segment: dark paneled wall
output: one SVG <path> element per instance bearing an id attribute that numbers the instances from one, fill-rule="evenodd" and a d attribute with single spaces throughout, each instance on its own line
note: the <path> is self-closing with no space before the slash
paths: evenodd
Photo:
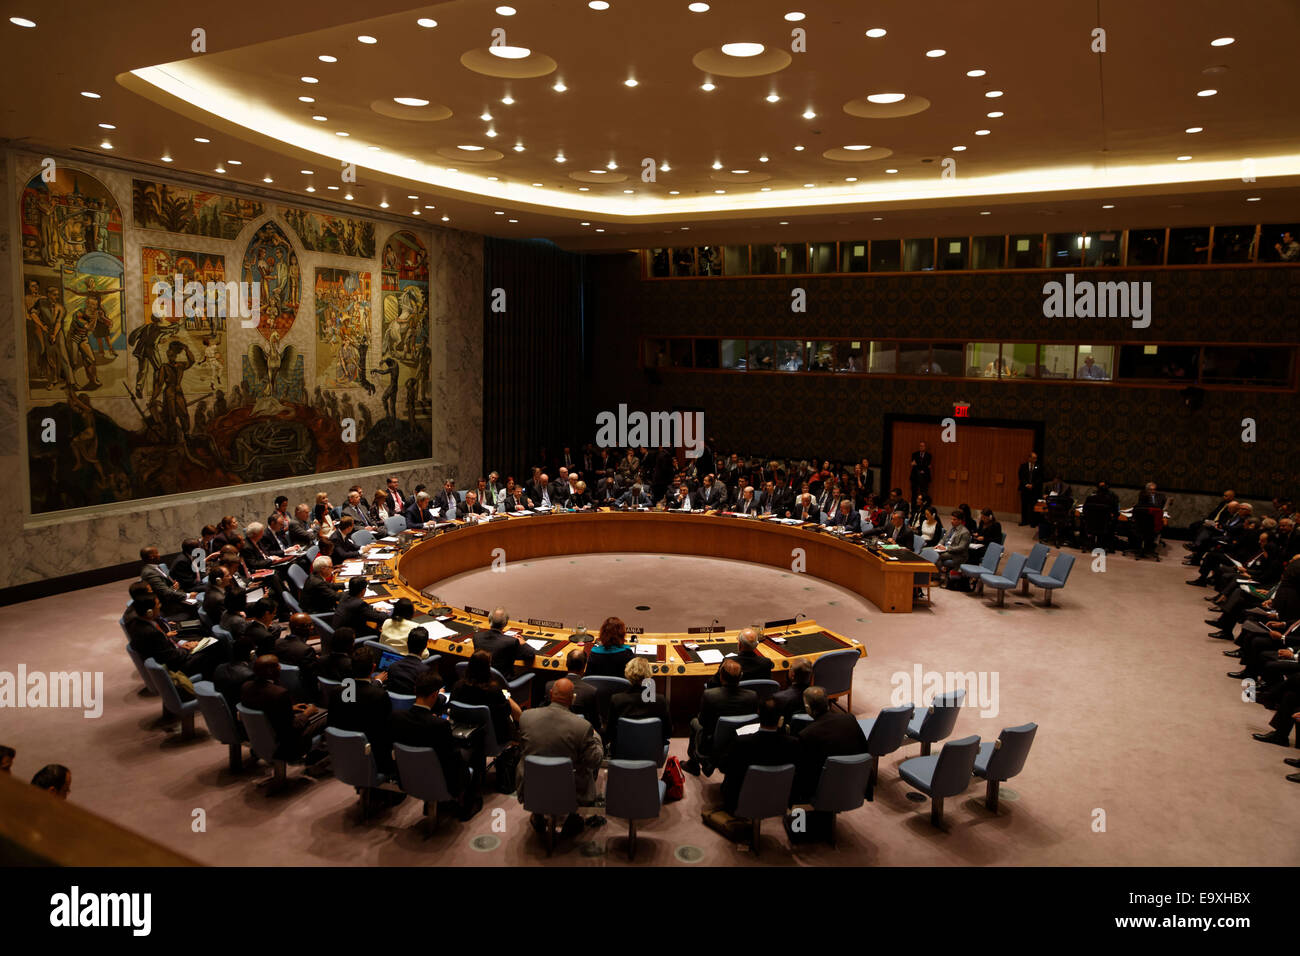
<path id="1" fill-rule="evenodd" d="M 1076 483 L 1104 476 L 1123 486 L 1153 480 L 1170 489 L 1218 491 L 1231 483 L 1243 494 L 1269 497 L 1283 490 L 1300 492 L 1300 455 L 1296 455 L 1300 404 L 1296 394 L 1206 391 L 1199 410 L 1188 409 L 1179 390 L 1093 385 L 887 379 L 790 373 L 647 372 L 638 368 L 638 337 L 645 335 L 763 336 L 814 339 L 819 336 L 968 338 L 972 341 L 1114 341 L 1262 343 L 1300 342 L 1300 269 L 1088 270 L 1075 278 L 1153 282 L 1152 326 L 1136 331 L 1126 319 L 1047 319 L 1042 316 L 1043 283 L 1063 277 L 1055 271 L 895 276 L 828 276 L 642 281 L 634 254 L 587 259 L 587 299 L 594 368 L 589 435 L 596 411 L 626 402 L 634 408 L 702 407 L 716 450 L 852 458 L 865 454 L 883 465 L 885 414 L 947 416 L 958 399 L 971 402 L 971 421 L 1002 419 L 1044 425 L 1044 461 Z M 1249 416 L 1257 420 L 1258 442 L 1243 444 L 1241 420 Z M 791 313 L 791 289 L 807 290 L 808 313 Z"/>
<path id="2" fill-rule="evenodd" d="M 582 312 L 582 257 L 542 240 L 517 241 L 486 238 L 484 253 L 484 333 L 483 458 L 485 471 L 498 470 L 503 474 L 526 475 L 525 466 L 536 461 L 543 446 L 551 456 L 584 431 L 581 425 L 587 403 Z M 504 312 L 493 311 L 498 289 L 504 293 Z"/>

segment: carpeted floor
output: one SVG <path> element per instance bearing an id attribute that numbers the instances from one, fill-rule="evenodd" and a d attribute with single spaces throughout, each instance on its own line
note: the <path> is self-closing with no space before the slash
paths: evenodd
<path id="1" fill-rule="evenodd" d="M 1267 711 L 1242 699 L 1241 686 L 1224 675 L 1236 663 L 1221 655 L 1229 645 L 1207 638 L 1205 591 L 1183 585 L 1182 548 L 1172 541 L 1162 563 L 1111 555 L 1100 573 L 1083 554 L 1052 609 L 1018 596 L 999 611 L 989 599 L 934 590 L 934 607 L 891 616 L 843 590 L 803 575 L 727 561 L 628 554 L 544 559 L 461 576 L 439 585 L 440 596 L 454 604 L 506 605 L 513 614 L 597 626 L 610 613 L 649 630 L 681 629 L 716 619 L 730 627 L 802 613 L 865 642 L 869 655 L 855 670 L 854 711 L 871 717 L 895 695 L 910 700 L 914 672 L 982 672 L 994 697 L 962 711 L 955 734 L 994 739 L 1002 727 L 1033 721 L 1040 729 L 1024 772 L 1004 787 L 1000 814 L 985 811 L 981 782 L 946 804 L 947 833 L 930 827 L 928 802 L 911 802 L 896 767 L 918 744 L 883 759 L 876 801 L 840 818 L 837 846 L 790 847 L 776 820 L 766 823 L 759 857 L 702 826 L 700 811 L 719 802 L 719 778 L 687 778 L 686 797 L 640 825 L 637 865 L 853 865 L 1016 864 L 1029 865 L 1294 865 L 1300 862 L 1300 842 L 1293 837 L 1300 787 L 1286 781 L 1282 758 L 1298 751 L 1252 741 L 1249 733 L 1266 729 Z M 331 777 L 311 781 L 292 768 L 288 792 L 270 797 L 259 784 L 270 772 L 259 763 L 234 776 L 227 771 L 225 748 L 202 732 L 190 743 L 158 721 L 158 699 L 143 696 L 116 623 L 125 599 L 125 582 L 0 609 L 0 671 L 103 671 L 105 708 L 98 720 L 70 710 L 0 710 L 0 742 L 18 749 L 14 773 L 26 780 L 44 763 L 61 762 L 73 769 L 72 801 L 206 863 L 272 865 L 624 865 L 626 824 L 615 819 L 559 846 L 550 862 L 515 798 L 491 795 L 472 822 L 447 820 L 426 840 L 414 799 L 360 822 L 355 792 Z M 1008 548 L 1027 551 L 1028 535 L 1010 522 Z M 685 739 L 674 739 L 672 753 L 685 757 Z"/>

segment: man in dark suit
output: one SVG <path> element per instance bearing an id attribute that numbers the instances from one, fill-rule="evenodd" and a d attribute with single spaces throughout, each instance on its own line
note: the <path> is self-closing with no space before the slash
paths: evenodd
<path id="1" fill-rule="evenodd" d="M 487 516 L 490 512 L 478 498 L 476 491 L 470 491 L 466 493 L 465 500 L 457 505 L 456 517 L 463 520 L 470 515 Z"/>
<path id="2" fill-rule="evenodd" d="M 165 616 L 173 620 L 187 620 L 196 617 L 197 612 L 194 606 L 187 602 L 196 595 L 179 589 L 166 568 L 162 566 L 158 547 L 147 546 L 140 549 L 140 556 L 143 562 L 140 573 L 140 578 L 150 585 L 155 597 L 159 600 Z"/>
<path id="3" fill-rule="evenodd" d="M 1031 451 L 1026 462 L 1018 467 L 1018 485 L 1021 501 L 1021 515 L 1020 526 L 1038 527 L 1038 516 L 1034 509 L 1041 495 L 1044 481 L 1043 470 L 1039 464 L 1037 453 Z"/>
<path id="4" fill-rule="evenodd" d="M 691 720 L 692 733 L 688 747 L 688 760 L 682 765 L 685 771 L 697 776 L 702 769 L 712 773 L 711 755 L 714 732 L 719 718 L 757 712 L 758 696 L 754 691 L 738 687 L 742 672 L 740 663 L 735 658 L 724 660 L 718 672 L 719 687 L 706 688 L 702 697 L 699 715 Z"/>
<path id="5" fill-rule="evenodd" d="M 366 528 L 370 527 L 369 511 L 362 499 L 361 491 L 353 490 L 348 493 L 347 501 L 343 506 L 341 512 L 342 516 L 351 517 L 356 528 Z"/>
<path id="6" fill-rule="evenodd" d="M 617 745 L 618 721 L 622 718 L 633 720 L 654 718 L 660 720 L 663 742 L 667 744 L 671 735 L 672 723 L 666 700 L 657 694 L 655 685 L 650 675 L 650 665 L 644 656 L 637 655 L 625 666 L 625 676 L 631 685 L 628 690 L 611 695 L 608 722 L 608 747 L 611 757 L 618 757 Z"/>
<path id="7" fill-rule="evenodd" d="M 572 650 L 566 655 L 567 677 L 573 684 L 574 690 L 573 698 L 570 708 L 573 712 L 581 715 L 594 727 L 597 733 L 602 733 L 602 706 L 600 689 L 584 680 L 588 657 L 587 652 L 580 647 Z M 549 703 L 555 679 L 546 683 L 544 700 Z"/>
<path id="8" fill-rule="evenodd" d="M 343 730 L 358 731 L 365 734 L 370 744 L 377 768 L 384 773 L 392 772 L 396 768 L 391 753 L 391 700 L 381 683 L 383 675 L 372 681 L 377 654 L 370 648 L 362 644 L 352 650 L 352 674 L 344 684 L 333 691 L 329 708 L 328 726 Z"/>
<path id="9" fill-rule="evenodd" d="M 909 501 L 915 501 L 918 495 L 928 495 L 932 476 L 932 455 L 928 452 L 926 443 L 923 441 L 918 444 L 918 450 L 911 454 L 909 478 L 911 493 Z"/>
<path id="10" fill-rule="evenodd" d="M 526 668 L 531 667 L 537 652 L 530 646 L 521 642 L 515 637 L 504 633 L 504 629 L 509 620 L 505 607 L 497 607 L 489 615 L 489 629 L 476 631 L 472 638 L 474 649 L 486 651 L 491 657 L 493 666 L 509 681 L 516 676 L 515 659 L 522 659 Z"/>
<path id="11" fill-rule="evenodd" d="M 650 507 L 653 503 L 640 484 L 634 484 L 631 488 L 617 499 L 617 507 L 624 508 Z"/>
<path id="12" fill-rule="evenodd" d="M 312 572 L 303 587 L 299 605 L 309 614 L 318 613 L 331 613 L 336 609 L 339 599 L 337 588 L 333 584 L 334 572 L 331 558 L 320 555 L 312 562 Z"/>
<path id="13" fill-rule="evenodd" d="M 435 520 L 427 492 L 420 491 L 416 494 L 405 515 L 411 528 L 422 528 L 428 523 Z"/>
<path id="14" fill-rule="evenodd" d="M 745 774 L 751 766 L 779 766 L 785 764 L 798 764 L 802 749 L 801 739 L 782 732 L 780 711 L 775 701 L 769 698 L 758 705 L 759 729 L 753 733 L 736 736 L 720 759 L 719 766 L 724 772 L 722 787 L 723 807 L 728 813 L 735 813 Z"/>
<path id="15" fill-rule="evenodd" d="M 718 511 L 726 509 L 728 502 L 728 494 L 727 487 L 710 473 L 705 475 L 702 486 L 698 493 L 699 501 L 699 506 L 705 509 Z"/>
<path id="16" fill-rule="evenodd" d="M 288 548 L 292 547 L 287 530 L 289 520 L 287 516 L 276 513 L 271 516 L 267 523 L 265 532 L 260 541 L 261 548 L 267 554 L 273 557 L 282 557 Z"/>
<path id="17" fill-rule="evenodd" d="M 400 489 L 398 478 L 394 476 L 389 476 L 386 485 L 387 508 L 390 515 L 403 515 L 411 503 L 405 493 Z"/>
<path id="18" fill-rule="evenodd" d="M 833 712 L 824 689 L 814 685 L 804 690 L 804 710 L 815 719 L 799 733 L 801 752 L 797 763 L 794 796 L 794 803 L 811 802 L 815 795 L 818 783 L 827 757 L 860 754 L 866 753 L 866 739 L 857 720 L 850 714 Z"/>
<path id="19" fill-rule="evenodd" d="M 413 747 L 427 747 L 432 749 L 439 762 L 449 791 L 456 801 L 460 818 L 465 819 L 472 814 L 474 802 L 468 767 L 453 740 L 451 723 L 440 715 L 442 680 L 436 669 L 426 670 L 421 668 L 413 688 L 416 700 L 408 710 L 394 712 L 391 717 L 391 738 L 393 743 Z"/>
<path id="20" fill-rule="evenodd" d="M 407 654 L 388 666 L 385 686 L 390 693 L 406 695 L 414 694 L 418 678 L 427 671 L 424 660 L 428 644 L 428 632 L 426 628 L 418 626 L 411 629 L 407 636 Z"/>
<path id="21" fill-rule="evenodd" d="M 688 483 L 684 478 L 676 487 L 670 490 L 664 501 L 665 509 L 672 511 L 690 511 L 698 507 L 695 496 L 691 492 Z"/>
<path id="22" fill-rule="evenodd" d="M 327 712 L 310 703 L 293 703 L 288 690 L 279 684 L 280 664 L 275 655 L 262 655 L 255 660 L 253 666 L 254 678 L 243 686 L 240 701 L 245 707 L 264 712 L 275 734 L 277 745 L 276 758 L 293 761 L 303 755 L 315 735 L 321 732 L 329 716 Z"/>
<path id="23" fill-rule="evenodd" d="M 806 523 L 819 524 L 821 513 L 811 493 L 805 492 L 799 496 L 784 515 L 789 518 L 796 518 Z"/>
<path id="24" fill-rule="evenodd" d="M 233 588 L 226 592 L 225 596 L 223 613 L 220 620 L 220 626 L 234 638 L 242 636 L 250 622 L 246 615 L 247 609 L 247 592 Z"/>
<path id="25" fill-rule="evenodd" d="M 196 653 L 197 641 L 177 641 L 178 631 L 162 618 L 161 606 L 155 596 L 136 598 L 131 605 L 136 617 L 127 623 L 127 633 L 130 646 L 143 659 L 151 658 L 169 670 L 189 674 L 200 672 L 208 680 L 222 659 L 221 644 L 214 644 Z"/>
<path id="26" fill-rule="evenodd" d="M 791 665 L 789 672 L 790 685 L 770 695 L 776 702 L 786 723 L 787 729 L 794 730 L 791 719 L 794 715 L 806 712 L 802 692 L 811 685 L 812 673 L 812 663 L 805 658 L 798 658 Z"/>
<path id="27" fill-rule="evenodd" d="M 275 622 L 276 614 L 276 604 L 265 597 L 246 607 L 247 623 L 243 631 L 243 637 L 253 643 L 255 656 L 274 653 L 274 645 L 280 635 L 280 625 Z"/>
<path id="28" fill-rule="evenodd" d="M 263 540 L 265 536 L 265 526 L 259 522 L 253 522 L 246 529 L 247 533 L 244 545 L 240 550 L 240 556 L 247 568 L 252 571 L 273 567 L 275 563 L 267 550 Z"/>
<path id="29" fill-rule="evenodd" d="M 346 561 L 359 559 L 363 556 L 361 549 L 352 542 L 351 537 L 355 523 L 351 517 L 345 516 L 339 519 L 336 529 L 329 539 L 335 545 L 332 557 L 335 565 L 341 564 Z"/>
<path id="30" fill-rule="evenodd" d="M 447 478 L 443 484 L 443 490 L 438 493 L 433 500 L 432 505 L 435 509 L 440 509 L 440 516 L 442 520 L 455 520 L 461 502 L 456 492 L 454 480 Z"/>
<path id="31" fill-rule="evenodd" d="M 860 513 L 854 508 L 852 500 L 848 498 L 841 499 L 839 511 L 829 519 L 827 526 L 834 528 L 842 528 L 851 533 L 861 533 L 862 529 Z"/>
<path id="32" fill-rule="evenodd" d="M 351 628 L 359 635 L 377 635 L 388 615 L 372 607 L 364 598 L 367 583 L 364 577 L 356 576 L 348 581 L 346 596 L 339 602 L 332 619 L 332 627 L 336 630 L 341 627 Z"/>
<path id="33" fill-rule="evenodd" d="M 201 550 L 199 538 L 190 537 L 183 540 L 181 544 L 181 552 L 173 559 L 168 568 L 168 575 L 175 583 L 177 588 L 188 593 L 197 593 L 205 587 L 201 579 L 205 574 L 205 565 L 201 559 L 197 570 L 195 569 L 193 555 L 196 550 Z"/>
<path id="34" fill-rule="evenodd" d="M 758 645 L 761 639 L 756 629 L 751 626 L 739 632 L 737 639 L 737 652 L 734 659 L 741 667 L 740 681 L 770 679 L 774 664 L 771 659 L 765 657 L 758 652 Z M 722 665 L 719 670 L 708 683 L 707 687 L 717 687 L 721 685 Z"/>
<path id="35" fill-rule="evenodd" d="M 742 514 L 756 514 L 760 513 L 760 503 L 755 494 L 754 487 L 746 485 L 741 491 L 736 503 L 733 507 L 734 512 Z"/>
<path id="36" fill-rule="evenodd" d="M 291 544 L 305 548 L 309 548 L 317 542 L 318 535 L 311 525 L 310 517 L 311 513 L 307 504 L 301 503 L 295 507 L 294 516 L 289 522 L 288 529 L 288 536 Z"/>
<path id="37" fill-rule="evenodd" d="M 318 663 L 318 653 L 307 642 L 315 633 L 315 625 L 308 613 L 293 613 L 290 618 L 288 633 L 281 636 L 274 644 L 274 654 L 282 664 L 296 666 L 300 669 L 300 696 L 305 699 L 316 699 L 316 679 Z"/>
<path id="38" fill-rule="evenodd" d="M 350 627 L 341 627 L 335 629 L 332 635 L 322 641 L 323 647 L 328 647 L 328 652 L 321 656 L 318 665 L 318 677 L 334 681 L 341 681 L 351 675 L 351 652 L 356 642 L 357 634 Z"/>
<path id="39" fill-rule="evenodd" d="M 215 689 L 224 696 L 233 715 L 236 707 L 241 700 L 242 689 L 244 685 L 255 678 L 251 663 L 256 646 L 246 637 L 240 637 L 232 643 L 230 660 L 219 664 L 214 670 L 212 681 Z"/>

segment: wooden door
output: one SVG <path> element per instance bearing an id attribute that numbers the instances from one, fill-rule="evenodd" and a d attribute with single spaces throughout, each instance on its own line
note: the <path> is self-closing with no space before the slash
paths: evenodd
<path id="1" fill-rule="evenodd" d="M 910 456 L 921 441 L 925 441 L 933 459 L 930 495 L 938 507 L 948 508 L 965 502 L 976 512 L 987 506 L 997 512 L 1019 513 L 1020 502 L 1016 484 L 1017 468 L 1034 448 L 1034 429 L 1008 428 L 976 425 L 958 421 L 956 427 L 956 442 L 942 442 L 943 427 L 938 424 L 899 422 L 893 424 L 891 469 L 889 488 L 898 487 L 909 495 Z"/>

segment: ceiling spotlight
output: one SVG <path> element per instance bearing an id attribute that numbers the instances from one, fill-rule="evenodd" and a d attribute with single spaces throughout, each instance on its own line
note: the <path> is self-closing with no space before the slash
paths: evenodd
<path id="1" fill-rule="evenodd" d="M 612 171 L 618 168 L 616 162 L 612 159 L 606 164 L 606 168 Z"/>
<path id="2" fill-rule="evenodd" d="M 716 170 L 723 168 L 721 162 L 718 160 L 714 160 L 716 161 L 712 164 L 712 168 Z"/>
<path id="3" fill-rule="evenodd" d="M 440 220 L 445 222 L 449 221 L 449 216 L 445 215 L 443 215 Z"/>
<path id="4" fill-rule="evenodd" d="M 412 210 L 411 214 L 416 216 L 421 215 L 421 211 L 417 208 Z"/>
<path id="5" fill-rule="evenodd" d="M 890 168 L 885 170 L 885 174 L 894 174 L 898 173 L 898 169 L 894 168 Z"/>
<path id="6" fill-rule="evenodd" d="M 986 75 L 986 71 L 982 69 L 974 69 L 966 72 L 966 76 L 971 77 L 981 77 Z"/>
<path id="7" fill-rule="evenodd" d="M 1004 116 L 1004 112 L 1000 111 L 991 111 L 985 115 L 989 118 L 1000 118 Z"/>
<path id="8" fill-rule="evenodd" d="M 638 86 L 638 81 L 634 78 L 630 77 L 624 81 L 624 85 L 630 88 Z"/>
<path id="9" fill-rule="evenodd" d="M 331 55 L 323 54 L 318 56 L 318 60 L 325 63 L 337 63 L 337 58 Z"/>
<path id="10" fill-rule="evenodd" d="M 1188 161 L 1193 158 L 1189 155 L 1183 155 L 1176 157 L 1176 161 Z"/>
<path id="11" fill-rule="evenodd" d="M 309 169 L 303 169 L 299 172 L 304 175 L 314 175 L 313 171 Z"/>
<path id="12" fill-rule="evenodd" d="M 309 76 L 302 76 L 300 81 L 309 84 L 315 84 L 319 82 L 317 78 Z"/>
<path id="13" fill-rule="evenodd" d="M 203 137 L 195 137 L 193 142 L 204 144 L 210 143 L 210 139 Z"/>
<path id="14" fill-rule="evenodd" d="M 984 94 L 986 98 L 998 98 L 1004 95 L 1002 90 L 990 90 Z"/>
<path id="15" fill-rule="evenodd" d="M 327 121 L 328 117 L 318 114 L 311 117 L 314 121 L 322 122 Z"/>
<path id="16" fill-rule="evenodd" d="M 490 138 L 494 138 L 498 135 L 496 131 L 492 129 L 485 130 L 485 136 Z"/>
<path id="17" fill-rule="evenodd" d="M 981 211 L 979 214 L 983 216 L 984 215 L 991 215 L 991 211 Z"/>
<path id="18" fill-rule="evenodd" d="M 1219 47 L 1231 45 L 1235 42 L 1235 38 L 1231 37 L 1221 37 L 1211 41 L 1210 45 L 1214 47 Z"/>
<path id="19" fill-rule="evenodd" d="M 959 152 L 964 151 L 968 148 L 963 145 L 952 146 L 951 149 L 954 152 Z"/>
<path id="20" fill-rule="evenodd" d="M 566 163 L 566 157 L 562 153 L 556 155 L 554 161 L 557 163 Z"/>
<path id="21" fill-rule="evenodd" d="M 272 177 L 268 176 L 264 176 L 262 181 L 265 183 L 272 183 L 273 181 Z"/>
<path id="22" fill-rule="evenodd" d="M 670 167 L 667 161 L 663 161 L 658 169 L 662 172 L 670 171 Z"/>
<path id="23" fill-rule="evenodd" d="M 591 169 L 587 171 L 591 174 L 600 175 L 606 175 L 606 170 L 602 169 Z"/>
<path id="24" fill-rule="evenodd" d="M 716 88 L 715 84 L 710 81 L 706 81 L 702 83 L 700 88 L 704 91 L 712 91 Z"/>
<path id="25" fill-rule="evenodd" d="M 845 181 L 848 182 L 857 182 L 859 178 L 855 177 L 846 177 Z"/>
<path id="26" fill-rule="evenodd" d="M 436 207 L 435 205 L 431 204 L 425 204 L 423 208 L 428 209 L 435 209 Z"/>
<path id="27" fill-rule="evenodd" d="M 530 184 L 534 187 L 539 187 L 537 188 L 543 187 L 543 183 L 537 182 Z"/>
<path id="28" fill-rule="evenodd" d="M 604 228 L 596 228 L 595 232 L 602 233 L 605 231 Z"/>
<path id="29" fill-rule="evenodd" d="M 890 104 L 898 102 L 906 98 L 906 94 L 900 93 L 879 93 L 867 95 L 868 102 L 879 104 Z"/>
<path id="30" fill-rule="evenodd" d="M 359 35 L 356 39 L 363 44 L 372 45 L 378 42 L 375 37 L 367 35 Z"/>
<path id="31" fill-rule="evenodd" d="M 494 211 L 494 214 L 499 215 L 504 215 L 504 211 L 496 210 L 498 211 Z"/>
<path id="32" fill-rule="evenodd" d="M 412 107 L 421 107 L 429 105 L 429 100 L 415 97 L 394 97 L 393 99 L 396 104 Z"/>
<path id="33" fill-rule="evenodd" d="M 486 108 L 483 113 L 480 115 L 480 119 L 486 122 L 491 121 L 493 118 L 489 111 Z"/>
<path id="34" fill-rule="evenodd" d="M 37 26 L 36 22 L 26 18 L 14 16 L 9 18 L 9 22 L 17 26 L 25 28 L 33 28 Z"/>
<path id="35" fill-rule="evenodd" d="M 103 129 L 110 130 L 115 130 L 116 128 L 115 124 L 103 123 L 99 123 L 98 126 Z"/>
<path id="36" fill-rule="evenodd" d="M 505 16 L 512 16 L 516 14 L 516 9 L 507 5 L 503 5 L 496 7 L 495 11 L 498 15 Z"/>
<path id="37" fill-rule="evenodd" d="M 381 201 L 380 206 L 380 208 L 389 208 L 389 203 L 385 200 L 386 201 Z"/>
<path id="38" fill-rule="evenodd" d="M 528 47 L 504 46 L 490 46 L 488 49 L 491 54 L 504 59 L 522 59 L 527 57 L 532 53 Z"/>
<path id="39" fill-rule="evenodd" d="M 101 98 L 100 94 L 90 91 L 81 91 L 81 96 L 93 99 L 97 99 Z"/>
<path id="40" fill-rule="evenodd" d="M 862 151 L 872 148 L 868 145 L 854 144 L 852 145 L 844 145 L 843 149 L 851 151 Z"/>
<path id="41" fill-rule="evenodd" d="M 242 161 L 234 160 L 227 160 L 226 162 L 230 165 L 242 165 Z"/>
<path id="42" fill-rule="evenodd" d="M 773 92 L 766 97 L 766 101 L 770 103 L 777 103 L 780 99 L 779 95 Z"/>
<path id="43" fill-rule="evenodd" d="M 787 225 L 790 223 L 787 221 L 780 221 L 779 220 L 778 225 Z"/>
<path id="44" fill-rule="evenodd" d="M 173 161 L 172 157 L 168 155 L 164 155 L 160 157 L 161 161 L 169 163 Z"/>
<path id="45" fill-rule="evenodd" d="M 759 157 L 759 162 L 765 163 L 770 161 L 768 156 L 764 155 Z"/>
<path id="46" fill-rule="evenodd" d="M 101 142 L 100 146 L 102 149 L 106 149 L 110 150 L 113 148 L 111 143 L 107 139 Z"/>
<path id="47" fill-rule="evenodd" d="M 622 191 L 625 194 L 631 194 L 635 191 L 631 189 L 626 189 Z"/>
<path id="48" fill-rule="evenodd" d="M 518 143 L 513 146 L 513 151 L 517 152 L 521 152 L 525 151 L 525 147 L 521 144 Z"/>
<path id="49" fill-rule="evenodd" d="M 1185 133 L 1192 134 L 1199 133 L 1203 131 L 1203 127 L 1189 127 L 1185 129 Z"/>
<path id="50" fill-rule="evenodd" d="M 344 131 L 336 131 L 335 136 L 348 137 L 350 134 Z"/>
<path id="51" fill-rule="evenodd" d="M 376 145 L 368 146 L 368 150 L 373 151 L 382 151 L 382 147 Z"/>
<path id="52" fill-rule="evenodd" d="M 798 22 L 805 19 L 805 14 L 801 12 L 793 11 L 785 14 L 784 19 L 790 22 Z"/>
<path id="53" fill-rule="evenodd" d="M 310 193 L 314 193 L 316 190 L 314 186 L 309 186 L 304 190 Z"/>
<path id="54" fill-rule="evenodd" d="M 725 194 L 726 190 L 724 189 L 716 189 L 714 190 L 715 194 Z"/>
<path id="55" fill-rule="evenodd" d="M 564 92 L 567 90 L 567 86 L 562 81 L 558 81 L 553 85 L 552 89 L 557 92 Z"/>
<path id="56" fill-rule="evenodd" d="M 606 0 L 591 0 L 588 4 L 589 8 L 599 11 L 603 11 L 608 9 L 610 5 Z"/>
<path id="57" fill-rule="evenodd" d="M 980 129 L 975 131 L 975 135 L 979 136 L 983 136 L 990 135 L 991 131 L 987 129 Z"/>
<path id="58" fill-rule="evenodd" d="M 298 99 L 300 102 L 307 103 L 315 103 L 315 97 L 305 96 L 299 96 Z"/>
<path id="59" fill-rule="evenodd" d="M 940 49 L 933 49 L 926 51 L 925 56 L 929 58 L 938 58 L 946 55 L 946 50 Z"/>
<path id="60" fill-rule="evenodd" d="M 417 21 L 417 25 L 427 29 L 437 27 L 437 21 L 430 18 L 419 18 Z"/>
<path id="61" fill-rule="evenodd" d="M 1101 208 L 1106 209 L 1111 209 L 1115 208 L 1114 204 L 1103 204 Z"/>
<path id="62" fill-rule="evenodd" d="M 328 185 L 326 188 L 329 190 L 335 191 L 339 190 L 340 187 L 336 185 Z"/>
<path id="63" fill-rule="evenodd" d="M 704 2 L 693 2 L 687 5 L 690 12 L 699 13 L 708 12 L 710 5 Z"/>
<path id="64" fill-rule="evenodd" d="M 803 118 L 808 119 L 812 119 L 816 117 L 816 113 L 810 108 L 808 108 L 801 114 Z"/>
<path id="65" fill-rule="evenodd" d="M 518 223 L 518 220 L 513 218 L 508 220 L 509 223 Z"/>
<path id="66" fill-rule="evenodd" d="M 1261 197 L 1247 197 L 1246 202 L 1254 202 L 1261 201 Z"/>
<path id="67" fill-rule="evenodd" d="M 590 191 L 589 187 L 584 186 L 580 187 L 579 186 L 579 191 Z"/>
<path id="68" fill-rule="evenodd" d="M 797 145 L 793 147 L 794 151 L 804 151 L 805 147 L 801 145 Z"/>
<path id="69" fill-rule="evenodd" d="M 735 175 L 744 175 L 749 173 L 750 171 L 746 169 L 734 169 L 729 171 Z"/>
<path id="70" fill-rule="evenodd" d="M 887 32 L 884 28 L 873 28 L 866 31 L 865 35 L 870 38 L 880 38 L 886 36 Z"/>
<path id="71" fill-rule="evenodd" d="M 222 166 L 217 166 L 214 171 L 218 173 L 223 174 L 226 172 L 225 168 Z"/>
<path id="72" fill-rule="evenodd" d="M 1207 89 L 1198 91 L 1196 95 L 1199 97 L 1207 97 L 1212 96 L 1217 94 L 1217 90 L 1213 89 Z"/>
<path id="73" fill-rule="evenodd" d="M 763 44 L 750 42 L 735 42 L 722 45 L 721 50 L 726 55 L 734 57 L 749 57 L 756 56 L 764 52 L 765 48 Z"/>
<path id="74" fill-rule="evenodd" d="M 513 97 L 508 94 L 501 99 L 501 103 L 505 105 L 513 105 L 515 101 Z"/>
<path id="75" fill-rule="evenodd" d="M 813 188 L 815 187 L 815 183 L 807 183 L 802 185 L 805 188 Z"/>
<path id="76" fill-rule="evenodd" d="M 873 216 L 872 221 L 883 221 L 883 217 L 874 217 Z"/>

